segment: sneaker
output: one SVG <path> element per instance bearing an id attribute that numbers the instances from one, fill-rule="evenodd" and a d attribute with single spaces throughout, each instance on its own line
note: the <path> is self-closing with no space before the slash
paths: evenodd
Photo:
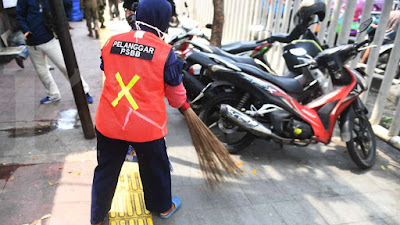
<path id="1" fill-rule="evenodd" d="M 18 55 L 15 59 L 18 66 L 22 68 L 24 68 L 24 65 L 23 58 L 19 56 Z"/>
<path id="2" fill-rule="evenodd" d="M 55 98 L 47 96 L 48 97 L 46 97 L 42 99 L 41 99 L 40 103 L 43 104 L 47 104 L 58 101 L 62 98 L 59 97 Z"/>
<path id="3" fill-rule="evenodd" d="M 86 93 L 86 97 L 87 101 L 88 104 L 92 104 L 93 102 L 93 98 L 90 93 Z"/>

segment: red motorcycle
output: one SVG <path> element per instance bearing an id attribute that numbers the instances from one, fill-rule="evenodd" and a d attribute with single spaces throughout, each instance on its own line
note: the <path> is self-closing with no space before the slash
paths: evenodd
<path id="1" fill-rule="evenodd" d="M 238 151 L 250 143 L 254 138 L 271 139 L 279 143 L 306 146 L 311 143 L 316 143 L 320 142 L 326 144 L 330 142 L 336 121 L 339 121 L 342 141 L 346 142 L 348 150 L 353 161 L 361 168 L 365 169 L 371 167 L 375 163 L 376 149 L 375 137 L 367 116 L 367 110 L 358 96 L 367 89 L 367 83 L 360 72 L 345 65 L 350 60 L 363 50 L 368 41 L 357 44 L 350 44 L 327 49 L 320 53 L 313 59 L 297 67 L 303 69 L 303 75 L 313 79 L 313 75 L 317 70 L 321 71 L 330 78 L 331 84 L 329 90 L 325 90 L 325 94 L 305 105 L 300 104 L 289 93 L 295 83 L 289 83 L 280 87 L 269 82 L 244 73 L 232 70 L 219 65 L 209 68 L 214 71 L 213 77 L 217 80 L 225 82 L 226 87 L 224 92 L 220 93 L 210 100 L 200 115 L 203 120 L 228 148 L 232 152 Z"/>

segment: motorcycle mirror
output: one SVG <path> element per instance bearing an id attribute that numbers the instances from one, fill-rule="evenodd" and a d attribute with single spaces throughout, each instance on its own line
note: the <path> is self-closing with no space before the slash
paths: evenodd
<path id="1" fill-rule="evenodd" d="M 293 48 L 288 51 L 291 53 L 291 54 L 299 57 L 300 56 L 304 56 L 308 53 L 307 52 L 305 49 L 301 48 Z"/>
<path id="2" fill-rule="evenodd" d="M 187 9 L 188 7 L 188 5 L 186 1 L 185 0 L 184 5 Z"/>
<path id="3" fill-rule="evenodd" d="M 371 24 L 373 20 L 374 19 L 370 18 L 360 24 L 358 31 L 360 33 L 366 31 Z"/>
<path id="4" fill-rule="evenodd" d="M 264 26 L 260 24 L 256 25 L 252 25 L 250 26 L 250 30 L 256 32 L 260 32 L 264 30 Z"/>
<path id="5" fill-rule="evenodd" d="M 206 24 L 206 28 L 211 29 L 212 29 L 212 24 Z"/>

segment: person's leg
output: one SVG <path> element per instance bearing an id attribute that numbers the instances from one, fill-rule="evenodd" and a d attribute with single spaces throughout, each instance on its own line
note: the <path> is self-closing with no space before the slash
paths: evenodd
<path id="1" fill-rule="evenodd" d="M 108 0 L 109 12 L 110 16 L 110 20 L 113 20 L 113 0 Z"/>
<path id="2" fill-rule="evenodd" d="M 99 17 L 99 21 L 101 24 L 100 28 L 105 28 L 104 23 L 105 19 L 104 21 L 104 6 L 98 8 Z"/>
<path id="3" fill-rule="evenodd" d="M 68 81 L 69 79 L 68 74 L 66 68 L 64 58 L 62 54 L 61 48 L 58 40 L 54 39 L 50 40 L 52 41 L 47 42 L 45 47 L 44 48 L 44 53 L 56 66 L 64 75 L 67 79 Z M 85 93 L 89 93 L 89 87 L 87 83 L 85 81 L 81 75 L 81 79 L 83 87 Z"/>
<path id="4" fill-rule="evenodd" d="M 18 55 L 24 59 L 24 60 L 28 58 L 29 54 L 29 52 L 27 46 L 25 46 L 24 50 Z"/>
<path id="5" fill-rule="evenodd" d="M 97 40 L 99 37 L 99 27 L 98 23 L 99 23 L 98 11 L 98 7 L 96 7 L 91 10 L 93 10 L 92 12 L 93 26 L 94 24 L 95 36 Z"/>
<path id="6" fill-rule="evenodd" d="M 60 94 L 59 90 L 50 72 L 47 67 L 47 60 L 45 55 L 41 49 L 38 47 L 28 46 L 28 50 L 30 54 L 30 58 L 35 69 L 38 74 L 39 78 L 44 86 L 45 87 L 47 96 L 56 99 L 61 97 Z"/>
<path id="7" fill-rule="evenodd" d="M 367 49 L 366 49 L 362 57 L 360 62 L 366 64 L 370 53 L 370 48 L 369 48 Z"/>
<path id="8" fill-rule="evenodd" d="M 71 19 L 72 13 L 72 9 L 73 5 L 72 0 L 69 0 L 65 2 L 64 7 L 67 19 L 69 22 Z"/>
<path id="9" fill-rule="evenodd" d="M 114 0 L 115 9 L 116 13 L 116 15 L 120 21 L 121 18 L 120 17 L 119 7 L 118 6 L 119 1 L 118 0 Z"/>
<path id="10" fill-rule="evenodd" d="M 91 224 L 97 224 L 102 221 L 107 214 L 111 207 L 112 200 L 113 198 L 121 168 L 125 159 L 126 153 L 127 155 L 129 145 L 126 141 L 111 139 L 104 136 L 96 130 L 97 138 L 97 158 L 98 164 L 95 169 L 92 187 L 91 212 Z"/>
<path id="11" fill-rule="evenodd" d="M 142 143 L 131 143 L 135 150 L 137 155 L 141 179 L 143 185 L 145 204 L 146 202 L 146 207 L 149 211 L 161 213 L 169 210 L 172 206 L 171 187 L 171 179 L 168 155 L 167 155 L 165 142 L 164 138 L 162 138 L 154 141 Z"/>
<path id="12" fill-rule="evenodd" d="M 92 22 L 92 18 L 91 14 L 92 12 L 90 8 L 85 8 L 85 12 L 86 24 L 89 32 L 88 36 L 93 37 Z"/>

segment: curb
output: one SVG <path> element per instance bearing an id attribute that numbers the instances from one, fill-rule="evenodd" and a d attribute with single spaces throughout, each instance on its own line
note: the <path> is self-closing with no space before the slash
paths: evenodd
<path id="1" fill-rule="evenodd" d="M 390 136 L 388 135 L 389 131 L 385 128 L 379 125 L 372 125 L 373 130 L 376 136 L 378 137 L 392 146 L 399 150 L 400 150 L 400 137 L 398 136 Z"/>

